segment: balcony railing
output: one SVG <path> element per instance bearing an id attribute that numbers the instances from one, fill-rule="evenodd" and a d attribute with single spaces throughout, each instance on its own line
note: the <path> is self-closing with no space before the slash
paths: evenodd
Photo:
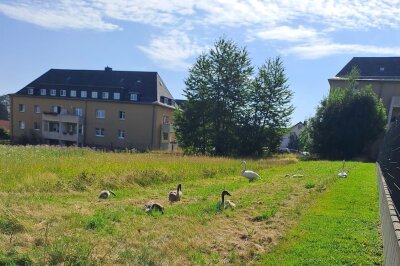
<path id="1" fill-rule="evenodd" d="M 42 120 L 47 121 L 59 122 L 66 123 L 82 123 L 83 121 L 83 117 L 75 115 L 69 114 L 61 114 L 50 112 L 43 112 L 42 116 Z"/>

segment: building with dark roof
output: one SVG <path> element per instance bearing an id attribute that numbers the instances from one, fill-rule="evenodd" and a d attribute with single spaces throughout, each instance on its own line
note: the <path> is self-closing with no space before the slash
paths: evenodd
<path id="1" fill-rule="evenodd" d="M 357 87 L 360 88 L 370 85 L 375 93 L 381 98 L 387 110 L 388 118 L 388 122 L 392 121 L 400 117 L 400 57 L 354 57 L 337 73 L 335 77 L 328 79 L 331 89 L 339 87 L 345 87 L 348 80 L 348 76 L 353 68 L 357 68 L 359 72 L 359 76 L 357 79 Z"/>
<path id="2" fill-rule="evenodd" d="M 114 71 L 109 66 L 102 70 L 77 70 L 51 69 L 11 96 L 11 136 L 14 143 L 30 140 L 34 140 L 50 144 L 89 146 L 112 148 L 162 149 L 171 149 L 176 142 L 172 122 L 173 114 L 176 105 L 173 97 L 157 72 L 121 71 Z"/>

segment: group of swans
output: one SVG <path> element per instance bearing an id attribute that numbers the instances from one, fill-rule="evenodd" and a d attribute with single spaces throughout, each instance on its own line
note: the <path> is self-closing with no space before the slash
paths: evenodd
<path id="1" fill-rule="evenodd" d="M 229 200 L 225 200 L 225 196 L 232 196 L 226 189 L 221 194 L 221 200 L 218 204 L 218 209 L 235 208 L 235 203 Z M 242 160 L 241 165 L 243 166 L 243 170 L 241 171 L 241 175 L 247 178 L 251 182 L 256 180 L 261 177 L 254 171 L 246 170 L 246 162 Z M 144 208 L 145 212 L 152 212 L 153 210 L 161 212 L 163 215 L 164 211 L 164 206 L 159 203 L 152 201 L 150 201 L 145 204 Z M 182 194 L 182 188 L 181 184 L 178 184 L 177 189 L 169 192 L 168 197 L 169 202 L 171 203 L 175 202 L 180 201 Z M 116 195 L 113 191 L 109 190 L 102 190 L 97 198 L 102 199 L 107 199 L 111 195 L 115 196 Z"/>

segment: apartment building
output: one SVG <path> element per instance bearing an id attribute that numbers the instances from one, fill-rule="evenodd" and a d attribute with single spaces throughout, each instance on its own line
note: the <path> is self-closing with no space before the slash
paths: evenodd
<path id="1" fill-rule="evenodd" d="M 357 79 L 357 88 L 361 88 L 367 86 L 371 86 L 373 90 L 379 98 L 381 98 L 387 111 L 388 119 L 388 123 L 392 121 L 400 119 L 400 57 L 354 57 L 344 66 L 336 76 L 329 79 L 328 80 L 331 89 L 338 87 L 346 87 L 348 80 L 348 76 L 354 67 L 359 70 L 359 76 Z"/>
<path id="2" fill-rule="evenodd" d="M 162 150 L 170 150 L 176 148 L 175 132 L 172 124 L 173 114 L 176 107 L 175 101 L 157 72 L 121 71 L 115 71 L 107 66 L 104 70 L 79 70 L 51 69 L 11 96 L 11 135 L 13 143 L 30 142 L 39 142 L 48 144 L 102 147 L 111 149 L 118 148 Z"/>

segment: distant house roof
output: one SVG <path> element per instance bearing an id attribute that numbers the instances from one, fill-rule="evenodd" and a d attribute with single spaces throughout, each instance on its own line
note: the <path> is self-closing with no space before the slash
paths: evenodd
<path id="1" fill-rule="evenodd" d="M 46 89 L 46 97 L 70 98 L 79 99 L 82 91 L 87 91 L 87 99 L 92 100 L 91 95 L 92 90 L 98 92 L 98 100 L 104 100 L 102 97 L 102 92 L 109 92 L 109 100 L 115 100 L 111 94 L 120 92 L 120 99 L 117 101 L 130 101 L 131 94 L 137 94 L 137 102 L 143 102 L 148 103 L 157 101 L 169 105 L 174 105 L 173 97 L 159 76 L 157 72 L 125 71 L 115 71 L 108 67 L 103 70 L 80 70 L 58 69 L 51 69 L 16 93 L 16 95 L 24 95 L 41 96 L 41 89 Z M 49 91 L 55 88 L 55 95 L 51 95 Z M 66 90 L 66 95 L 61 95 L 61 90 Z M 72 90 L 77 92 L 73 96 L 70 93 Z"/>
<path id="2" fill-rule="evenodd" d="M 344 78 L 348 76 L 351 71 L 353 67 L 357 67 L 360 72 L 359 79 L 400 79 L 400 57 L 353 57 L 345 66 L 336 76 L 337 77 Z"/>
<path id="3" fill-rule="evenodd" d="M 6 120 L 0 120 L 0 128 L 3 128 L 7 130 L 8 131 L 10 131 L 11 127 L 10 121 Z"/>

